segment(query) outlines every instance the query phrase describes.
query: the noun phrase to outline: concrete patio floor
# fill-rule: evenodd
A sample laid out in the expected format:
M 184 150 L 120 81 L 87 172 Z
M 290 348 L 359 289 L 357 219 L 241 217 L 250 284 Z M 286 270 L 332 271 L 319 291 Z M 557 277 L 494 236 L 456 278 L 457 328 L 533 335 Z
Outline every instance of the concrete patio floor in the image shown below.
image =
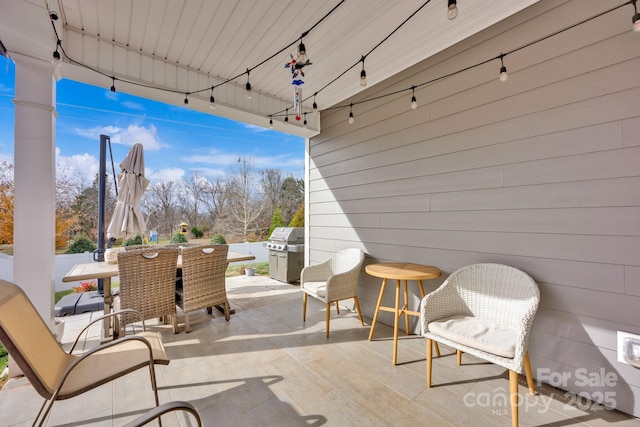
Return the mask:
M 425 340 L 417 336 L 400 336 L 397 367 L 391 363 L 393 329 L 378 323 L 373 341 L 367 341 L 371 318 L 365 318 L 366 327 L 362 327 L 349 301 L 341 303 L 340 315 L 332 310 L 330 339 L 326 339 L 324 304 L 310 298 L 306 322 L 302 323 L 302 297 L 299 287 L 259 276 L 237 276 L 227 280 L 229 300 L 236 312 L 228 323 L 216 309 L 211 317 L 203 310 L 191 314 L 192 332 L 173 334 L 169 326 L 150 323 L 150 329 L 160 331 L 171 360 L 170 365 L 157 367 L 161 403 L 173 400 L 187 400 L 197 407 L 206 426 L 400 426 L 407 425 L 452 426 L 511 426 L 508 402 L 508 375 L 505 369 L 468 356 L 463 357 L 463 366 L 457 366 L 453 351 L 441 345 L 443 356 L 434 360 L 433 388 L 426 389 Z M 77 397 L 54 403 L 48 426 L 119 426 L 152 407 L 153 397 L 148 378 L 148 370 L 142 369 Z M 536 386 L 540 395 L 530 396 L 522 379 L 519 392 L 526 398 L 520 406 L 520 426 L 640 426 L 640 420 L 596 405 L 580 405 L 590 409 L 578 409 L 565 392 L 545 385 Z M 0 426 L 29 426 L 43 401 L 24 377 L 10 380 L 0 394 Z M 71 341 L 90 316 L 86 315 L 67 317 L 63 344 Z M 175 414 L 163 417 L 163 426 L 190 426 L 192 420 Z M 96 328 L 90 341 L 96 341 L 100 331 Z

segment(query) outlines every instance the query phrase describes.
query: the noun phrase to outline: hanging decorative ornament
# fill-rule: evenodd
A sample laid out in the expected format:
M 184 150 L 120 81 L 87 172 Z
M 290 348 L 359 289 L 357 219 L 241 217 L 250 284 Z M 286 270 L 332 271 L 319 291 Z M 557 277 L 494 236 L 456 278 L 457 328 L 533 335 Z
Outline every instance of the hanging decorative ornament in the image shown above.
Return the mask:
M 283 66 L 290 69 L 292 78 L 292 83 L 294 90 L 294 97 L 293 102 L 296 120 L 300 122 L 302 115 L 302 86 L 304 83 L 304 79 L 305 75 L 303 69 L 306 65 L 312 65 L 308 59 L 302 60 L 300 52 L 296 58 L 290 53 L 290 61 Z

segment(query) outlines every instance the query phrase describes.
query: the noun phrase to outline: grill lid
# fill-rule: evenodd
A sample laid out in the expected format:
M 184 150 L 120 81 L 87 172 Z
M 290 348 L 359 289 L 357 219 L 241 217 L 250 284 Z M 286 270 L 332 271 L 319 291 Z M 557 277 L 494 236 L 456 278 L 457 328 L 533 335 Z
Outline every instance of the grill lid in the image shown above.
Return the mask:
M 279 242 L 293 244 L 304 244 L 304 228 L 300 227 L 277 227 L 272 233 L 269 240 L 273 242 Z

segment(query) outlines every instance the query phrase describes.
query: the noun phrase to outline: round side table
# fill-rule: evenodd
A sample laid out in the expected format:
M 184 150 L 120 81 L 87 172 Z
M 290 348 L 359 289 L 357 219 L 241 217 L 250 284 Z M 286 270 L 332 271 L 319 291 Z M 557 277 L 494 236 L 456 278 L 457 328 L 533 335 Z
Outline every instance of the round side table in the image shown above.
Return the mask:
M 422 280 L 435 279 L 441 275 L 441 271 L 436 267 L 425 265 L 409 263 L 377 263 L 365 266 L 365 270 L 369 275 L 383 279 L 368 340 L 372 340 L 378 315 L 380 310 L 394 313 L 394 334 L 393 357 L 393 364 L 397 365 L 398 325 L 400 316 L 405 315 L 405 326 L 406 334 L 409 335 L 409 315 L 420 317 L 420 312 L 408 310 L 408 281 L 411 280 L 417 281 L 422 298 L 425 296 Z M 386 307 L 381 305 L 386 285 L 388 279 L 396 280 L 396 288 L 395 307 Z M 404 283 L 404 305 L 400 308 L 400 297 L 401 283 Z

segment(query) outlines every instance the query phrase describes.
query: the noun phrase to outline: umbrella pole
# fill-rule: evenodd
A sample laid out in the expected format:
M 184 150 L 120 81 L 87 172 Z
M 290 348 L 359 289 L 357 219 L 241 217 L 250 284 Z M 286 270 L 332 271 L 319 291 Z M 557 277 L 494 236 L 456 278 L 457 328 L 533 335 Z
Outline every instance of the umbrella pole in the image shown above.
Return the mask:
M 104 135 L 100 135 L 100 143 L 99 152 L 100 156 L 99 173 L 99 180 L 98 195 L 99 199 L 98 204 L 98 239 L 97 260 L 94 256 L 95 261 L 104 261 L 105 239 L 105 209 L 106 187 L 106 143 L 111 137 Z M 98 290 L 102 295 L 104 288 L 104 279 L 98 279 Z

